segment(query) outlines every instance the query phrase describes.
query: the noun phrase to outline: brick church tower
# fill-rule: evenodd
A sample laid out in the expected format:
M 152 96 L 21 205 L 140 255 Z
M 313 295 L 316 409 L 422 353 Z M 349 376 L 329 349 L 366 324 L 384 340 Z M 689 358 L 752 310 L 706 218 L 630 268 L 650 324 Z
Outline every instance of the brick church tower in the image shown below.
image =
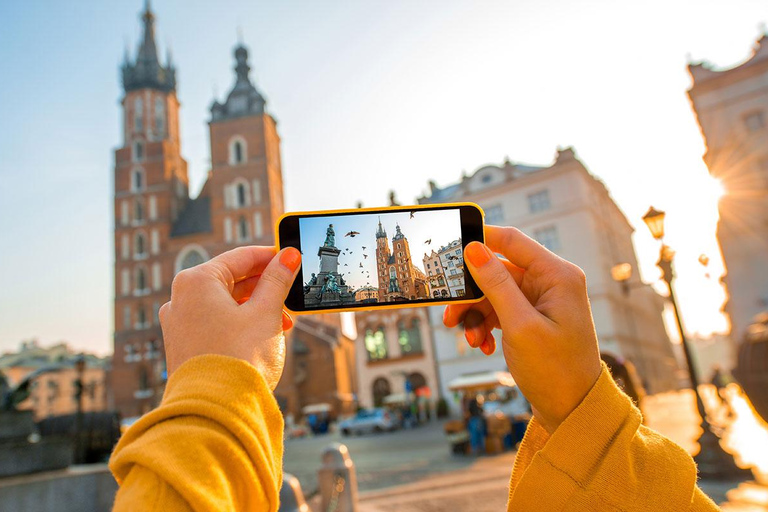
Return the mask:
M 248 51 L 241 45 L 235 49 L 235 85 L 223 103 L 215 101 L 211 107 L 210 132 L 212 168 L 199 196 L 194 199 L 189 198 L 187 164 L 182 157 L 179 130 L 179 104 L 176 94 L 175 70 L 170 58 L 161 64 L 155 42 L 154 17 L 148 2 L 142 15 L 143 33 L 135 60 L 126 55 L 122 66 L 123 98 L 123 145 L 115 150 L 114 187 L 115 270 L 113 387 L 115 404 L 124 417 L 138 416 L 156 406 L 162 397 L 165 381 L 162 335 L 157 314 L 160 306 L 169 300 L 173 277 L 181 270 L 201 263 L 229 249 L 246 244 L 273 245 L 273 224 L 283 211 L 283 191 L 279 139 L 274 119 L 265 110 L 266 101 L 249 79 Z
M 396 233 L 392 239 L 392 249 L 390 249 L 386 231 L 379 220 L 376 234 L 377 244 L 376 252 L 378 281 L 378 302 L 393 302 L 428 297 L 425 276 L 412 262 L 409 244 L 407 239 L 402 232 L 400 226 L 396 224 Z

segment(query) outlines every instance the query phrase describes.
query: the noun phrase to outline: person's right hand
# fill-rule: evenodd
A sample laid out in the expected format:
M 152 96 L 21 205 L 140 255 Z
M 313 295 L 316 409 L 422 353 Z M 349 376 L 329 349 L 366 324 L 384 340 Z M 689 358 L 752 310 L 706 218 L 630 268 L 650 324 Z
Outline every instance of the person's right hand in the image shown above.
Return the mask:
M 467 343 L 489 355 L 496 346 L 491 330 L 501 327 L 503 352 L 510 371 L 521 391 L 531 404 L 538 422 L 551 434 L 580 403 L 600 376 L 601 366 L 597 340 L 588 297 L 584 272 L 577 266 L 557 256 L 515 228 L 487 226 L 485 230 L 487 246 L 474 241 L 465 248 L 464 261 L 485 297 L 481 302 L 465 305 L 450 305 L 445 309 L 444 324 L 451 328 L 463 322 Z M 493 252 L 501 253 L 508 261 L 500 259 Z

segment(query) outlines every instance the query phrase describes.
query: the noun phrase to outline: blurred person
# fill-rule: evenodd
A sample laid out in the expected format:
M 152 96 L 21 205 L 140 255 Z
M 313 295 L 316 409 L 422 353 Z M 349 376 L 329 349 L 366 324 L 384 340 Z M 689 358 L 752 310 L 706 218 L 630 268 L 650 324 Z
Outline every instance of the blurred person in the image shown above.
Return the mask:
M 448 306 L 443 321 L 449 328 L 463 322 L 467 343 L 489 355 L 497 348 L 492 328 L 502 329 L 501 346 L 510 372 L 532 406 L 534 415 L 517 455 L 510 484 L 509 511 L 549 510 L 696 511 L 719 510 L 697 487 L 695 463 L 683 449 L 640 423 L 640 414 L 629 397 L 620 391 L 601 362 L 583 272 L 514 228 L 486 228 L 487 245 L 474 242 L 465 247 L 465 262 L 487 297 L 477 304 Z M 301 264 L 299 251 L 289 247 L 278 253 L 267 247 L 242 247 L 178 274 L 173 282 L 171 300 L 160 311 L 170 378 L 161 405 L 131 426 L 116 447 L 109 465 L 120 486 L 113 510 L 278 510 L 282 474 L 282 416 L 272 393 L 280 377 L 285 357 L 284 333 L 293 323 L 281 307 Z
M 470 439 L 470 448 L 472 453 L 477 455 L 482 453 L 485 447 L 485 428 L 484 411 L 482 406 L 479 401 L 477 396 L 473 396 L 470 400 L 467 407 L 467 429 Z

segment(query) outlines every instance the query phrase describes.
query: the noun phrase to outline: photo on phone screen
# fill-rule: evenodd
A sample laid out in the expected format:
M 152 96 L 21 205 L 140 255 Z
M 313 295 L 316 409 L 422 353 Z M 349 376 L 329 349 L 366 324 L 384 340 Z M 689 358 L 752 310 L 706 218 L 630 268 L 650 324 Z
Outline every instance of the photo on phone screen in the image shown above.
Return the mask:
M 304 311 L 364 307 L 368 306 L 473 299 L 475 286 L 470 286 L 464 264 L 461 208 L 419 209 L 400 211 L 384 211 L 298 216 L 299 243 L 302 252 L 301 287 L 301 301 Z

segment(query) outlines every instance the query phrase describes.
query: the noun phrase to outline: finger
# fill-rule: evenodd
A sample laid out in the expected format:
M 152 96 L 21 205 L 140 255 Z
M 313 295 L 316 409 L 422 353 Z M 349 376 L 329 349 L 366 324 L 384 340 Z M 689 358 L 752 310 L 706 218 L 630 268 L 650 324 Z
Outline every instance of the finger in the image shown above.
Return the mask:
M 475 281 L 482 290 L 495 311 L 500 322 L 511 326 L 525 318 L 532 319 L 534 315 L 539 316 L 524 295 L 504 265 L 487 246 L 478 242 L 472 242 L 465 249 L 465 261 Z
M 232 297 L 240 304 L 246 303 L 251 296 L 260 278 L 260 274 L 248 278 L 236 283 L 233 288 Z
M 197 271 L 213 277 L 222 284 L 232 293 L 236 284 L 258 274 L 262 273 L 275 255 L 275 248 L 264 246 L 245 246 L 228 251 L 196 267 Z
M 293 327 L 293 321 L 291 316 L 284 310 L 282 312 L 282 325 L 283 331 L 287 331 Z
M 487 246 L 492 250 L 501 254 L 516 266 L 525 269 L 536 261 L 553 261 L 557 258 L 555 255 L 533 239 L 527 236 L 517 229 L 512 227 L 489 226 L 485 226 L 485 236 Z
M 486 338 L 485 317 L 481 312 L 475 309 L 471 309 L 467 313 L 464 320 L 464 329 L 465 337 L 469 345 L 474 348 L 478 348 Z
M 301 254 L 296 248 L 288 247 L 278 253 L 267 266 L 263 273 L 262 273 L 251 297 L 250 302 L 259 306 L 267 314 L 281 315 L 283 304 L 292 286 L 301 264 Z
M 494 353 L 496 347 L 496 343 L 495 338 L 491 332 L 488 332 L 486 337 L 479 347 L 484 354 L 488 356 Z

